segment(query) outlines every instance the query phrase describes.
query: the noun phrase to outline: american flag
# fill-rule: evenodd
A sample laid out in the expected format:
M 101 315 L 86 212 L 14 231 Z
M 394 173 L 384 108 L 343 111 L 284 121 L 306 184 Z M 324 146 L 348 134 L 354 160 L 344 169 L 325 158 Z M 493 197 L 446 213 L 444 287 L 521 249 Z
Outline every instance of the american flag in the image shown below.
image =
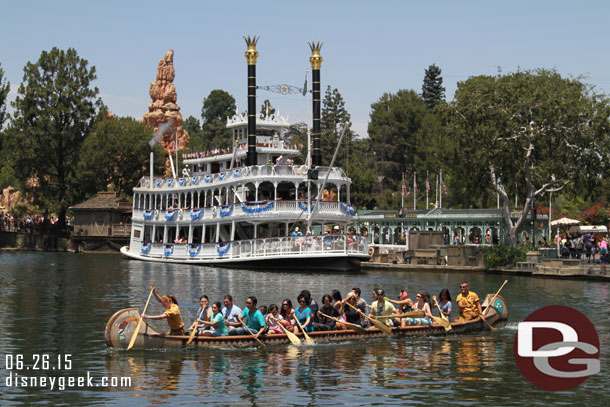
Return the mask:
M 431 188 L 430 185 L 428 178 L 427 177 L 426 184 L 426 196 L 429 196 Z
M 409 193 L 407 190 L 407 187 L 405 183 L 403 181 L 402 188 L 402 195 L 403 197 L 407 197 Z
M 448 196 L 448 192 L 442 176 L 441 174 L 440 182 L 444 192 L 444 195 Z

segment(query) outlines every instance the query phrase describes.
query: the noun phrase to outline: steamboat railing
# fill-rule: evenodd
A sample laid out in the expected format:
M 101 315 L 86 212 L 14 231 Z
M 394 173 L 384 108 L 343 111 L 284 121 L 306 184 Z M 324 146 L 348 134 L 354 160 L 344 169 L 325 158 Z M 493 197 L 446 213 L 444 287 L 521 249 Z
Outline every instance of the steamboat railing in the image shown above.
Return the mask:
M 290 236 L 233 241 L 229 242 L 210 243 L 178 244 L 149 243 L 132 240 L 130 251 L 134 252 L 139 251 L 141 255 L 146 257 L 182 261 L 217 260 L 227 261 L 231 260 L 236 261 L 250 258 L 255 259 L 283 257 L 322 257 L 333 254 L 340 255 L 357 255 L 368 256 L 368 245 L 366 237 L 358 235 L 304 235 L 302 236 Z

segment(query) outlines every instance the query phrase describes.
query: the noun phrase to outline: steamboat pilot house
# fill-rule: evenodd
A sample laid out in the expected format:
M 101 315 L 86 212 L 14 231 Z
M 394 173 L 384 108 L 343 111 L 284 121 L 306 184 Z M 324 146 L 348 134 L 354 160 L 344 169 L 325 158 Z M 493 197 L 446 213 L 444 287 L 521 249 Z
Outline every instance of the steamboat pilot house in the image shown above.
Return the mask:
M 124 255 L 141 260 L 199 264 L 215 264 L 247 268 L 269 268 L 350 270 L 359 268 L 361 260 L 369 259 L 366 240 L 350 233 L 349 224 L 354 213 L 350 200 L 350 180 L 340 168 L 317 165 L 295 165 L 292 160 L 301 154 L 297 146 L 288 144 L 285 138 L 290 128 L 289 120 L 278 115 L 259 116 L 251 105 L 248 110 L 227 119 L 227 126 L 233 133 L 233 150 L 184 154 L 182 177 L 144 177 L 134 191 L 131 244 L 121 250 Z M 316 163 L 316 140 L 314 135 L 312 159 L 300 160 Z M 249 68 L 249 95 L 256 89 L 250 87 L 251 71 Z

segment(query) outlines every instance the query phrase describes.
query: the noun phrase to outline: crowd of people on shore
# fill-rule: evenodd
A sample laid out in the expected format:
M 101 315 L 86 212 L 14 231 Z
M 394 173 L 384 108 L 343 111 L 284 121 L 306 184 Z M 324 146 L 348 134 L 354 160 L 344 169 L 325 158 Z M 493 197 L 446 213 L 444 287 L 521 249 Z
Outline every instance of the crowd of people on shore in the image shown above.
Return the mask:
M 30 215 L 18 216 L 7 212 L 6 214 L 0 213 L 0 230 L 15 232 L 24 232 L 28 233 L 37 232 L 43 232 L 49 230 L 58 220 L 57 216 L 46 217 L 42 215 Z M 66 217 L 66 225 L 70 227 L 70 219 Z
M 562 236 L 555 236 L 555 243 L 560 245 L 560 256 L 565 259 L 570 258 L 575 259 L 579 259 L 588 263 L 610 263 L 610 256 L 608 256 L 608 246 L 610 239 L 606 234 L 596 234 L 573 235 L 568 233 Z
M 232 295 L 225 295 L 222 302 L 218 301 L 211 303 L 207 295 L 201 295 L 195 319 L 186 331 L 197 330 L 197 336 L 223 336 L 250 335 L 258 339 L 261 335 L 320 331 L 343 330 L 358 328 L 369 330 L 379 329 L 370 322 L 380 321 L 389 327 L 406 327 L 412 325 L 436 325 L 438 318 L 433 315 L 433 310 L 437 310 L 439 317 L 452 321 L 452 301 L 448 288 L 442 289 L 437 298 L 420 290 L 413 301 L 405 290 L 400 291 L 396 300 L 388 298 L 384 290 L 376 287 L 372 292 L 373 300 L 370 305 L 361 297 L 361 288 L 355 287 L 343 298 L 340 292 L 336 290 L 322 296 L 320 305 L 315 301 L 308 290 L 303 290 L 297 297 L 297 305 L 293 306 L 291 299 L 287 298 L 277 304 L 259 305 L 256 296 L 249 296 L 245 301 L 245 309 L 234 304 Z M 165 309 L 164 313 L 157 315 L 142 314 L 142 318 L 157 320 L 166 319 L 170 329 L 169 335 L 184 335 L 185 329 L 177 299 L 172 295 L 160 296 L 152 283 L 151 291 Z M 461 282 L 460 287 L 461 292 L 456 299 L 459 317 L 453 319 L 461 322 L 484 317 L 478 295 L 470 290 L 468 282 Z

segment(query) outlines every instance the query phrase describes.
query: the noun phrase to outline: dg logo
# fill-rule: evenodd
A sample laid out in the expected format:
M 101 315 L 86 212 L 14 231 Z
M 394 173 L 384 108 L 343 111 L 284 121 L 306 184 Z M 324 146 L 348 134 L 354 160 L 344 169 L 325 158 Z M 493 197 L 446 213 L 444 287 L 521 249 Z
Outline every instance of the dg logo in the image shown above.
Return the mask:
M 573 388 L 585 381 L 590 376 L 600 372 L 600 363 L 599 359 L 600 351 L 599 338 L 593 325 L 584 314 L 572 308 L 565 306 L 547 306 L 536 311 L 529 315 L 524 321 L 519 323 L 513 349 L 517 365 L 524 377 L 539 388 L 552 391 L 561 391 Z

